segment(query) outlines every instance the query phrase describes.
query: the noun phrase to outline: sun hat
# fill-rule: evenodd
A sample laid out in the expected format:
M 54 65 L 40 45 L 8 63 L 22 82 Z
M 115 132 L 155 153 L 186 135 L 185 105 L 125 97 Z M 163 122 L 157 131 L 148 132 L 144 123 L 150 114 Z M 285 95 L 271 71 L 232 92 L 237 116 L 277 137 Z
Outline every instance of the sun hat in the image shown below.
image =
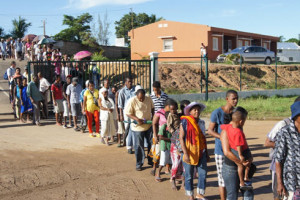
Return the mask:
M 292 116 L 291 116 L 293 120 L 296 116 L 300 115 L 300 102 L 299 101 L 294 103 L 291 105 L 291 110 Z
M 199 106 L 200 108 L 200 114 L 206 107 L 207 106 L 201 103 L 195 102 L 191 102 L 190 104 L 185 107 L 184 112 L 185 115 L 188 116 L 191 109 L 192 108 L 195 106 Z
M 135 88 L 135 93 L 139 90 L 144 88 L 140 85 L 136 85 Z

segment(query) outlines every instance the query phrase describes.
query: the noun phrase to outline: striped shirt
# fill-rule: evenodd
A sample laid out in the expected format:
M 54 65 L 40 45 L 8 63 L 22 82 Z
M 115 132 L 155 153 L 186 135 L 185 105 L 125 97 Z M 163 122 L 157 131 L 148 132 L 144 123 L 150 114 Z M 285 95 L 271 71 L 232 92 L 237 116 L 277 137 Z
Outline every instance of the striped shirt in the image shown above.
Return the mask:
M 157 97 L 154 93 L 154 91 L 150 96 L 152 100 L 154 105 L 154 109 L 155 113 L 159 110 L 164 108 L 165 106 L 165 102 L 168 98 L 168 96 L 169 95 L 165 94 L 162 90 L 161 93 L 160 97 Z

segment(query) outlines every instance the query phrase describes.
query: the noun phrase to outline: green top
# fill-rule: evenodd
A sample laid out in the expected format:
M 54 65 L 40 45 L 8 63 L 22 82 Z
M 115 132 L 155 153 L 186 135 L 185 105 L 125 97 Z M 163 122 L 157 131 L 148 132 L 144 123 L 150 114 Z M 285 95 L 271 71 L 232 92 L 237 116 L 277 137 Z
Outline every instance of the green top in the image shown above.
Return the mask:
M 163 124 L 159 130 L 158 134 L 159 136 L 163 136 L 163 137 L 171 139 L 172 135 L 169 131 L 166 130 L 167 126 L 167 124 Z M 160 140 L 160 150 L 163 151 L 170 150 L 171 142 L 169 141 Z
M 43 99 L 43 98 L 38 88 L 34 82 L 30 82 L 27 87 L 27 95 L 28 97 L 32 97 L 34 101 L 42 101 Z

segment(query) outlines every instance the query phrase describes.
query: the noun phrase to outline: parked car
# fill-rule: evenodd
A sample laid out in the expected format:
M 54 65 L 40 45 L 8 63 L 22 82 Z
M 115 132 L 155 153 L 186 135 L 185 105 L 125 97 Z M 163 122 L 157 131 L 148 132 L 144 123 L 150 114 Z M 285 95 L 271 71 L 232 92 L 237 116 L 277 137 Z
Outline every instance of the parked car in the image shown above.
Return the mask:
M 266 65 L 270 65 L 274 60 L 275 62 L 275 53 L 272 51 L 271 51 L 259 46 L 242 46 L 244 47 L 239 47 L 235 49 L 234 49 L 230 52 L 223 54 L 219 55 L 217 58 L 217 62 L 224 62 L 226 57 L 231 54 L 238 54 L 242 56 L 242 62 L 257 63 L 265 63 Z M 239 62 L 238 59 L 237 62 Z

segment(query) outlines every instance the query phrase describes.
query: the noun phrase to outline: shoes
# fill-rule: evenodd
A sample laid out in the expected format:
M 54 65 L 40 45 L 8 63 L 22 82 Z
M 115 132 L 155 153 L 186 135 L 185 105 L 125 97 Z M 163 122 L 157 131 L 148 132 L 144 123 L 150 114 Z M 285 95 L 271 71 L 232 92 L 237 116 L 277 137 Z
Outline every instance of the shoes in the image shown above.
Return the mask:
M 132 149 L 128 149 L 128 154 L 133 154 L 133 153 Z
M 137 171 L 142 171 L 142 168 L 141 167 L 137 167 L 136 170 Z
M 74 127 L 71 125 L 66 126 L 69 128 L 70 128 Z
M 77 127 L 73 129 L 77 132 L 81 130 Z
M 64 123 L 63 128 L 65 128 L 66 130 L 67 127 Z
M 99 138 L 100 138 L 100 134 L 98 133 L 96 133 L 96 137 Z
M 95 136 L 93 134 L 89 134 L 89 137 L 94 138 Z

